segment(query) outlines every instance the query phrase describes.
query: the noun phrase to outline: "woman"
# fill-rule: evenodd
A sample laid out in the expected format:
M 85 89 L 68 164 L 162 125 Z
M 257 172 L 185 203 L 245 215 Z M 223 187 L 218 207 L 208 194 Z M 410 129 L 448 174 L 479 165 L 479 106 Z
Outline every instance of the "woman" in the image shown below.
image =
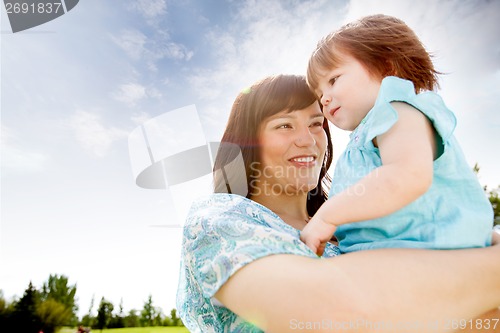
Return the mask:
M 183 321 L 191 332 L 229 332 L 350 331 L 438 332 L 458 327 L 458 320 L 468 320 L 500 305 L 500 245 L 482 249 L 438 251 L 399 249 L 364 251 L 336 257 L 335 245 L 327 243 L 324 255 L 329 259 L 321 260 L 300 241 L 300 231 L 326 198 L 324 185 L 329 185 L 326 173 L 331 161 L 331 143 L 328 127 L 314 96 L 308 89 L 304 77 L 283 75 L 264 79 L 240 94 L 234 103 L 215 163 L 214 172 L 215 195 L 194 202 L 185 225 L 177 307 Z

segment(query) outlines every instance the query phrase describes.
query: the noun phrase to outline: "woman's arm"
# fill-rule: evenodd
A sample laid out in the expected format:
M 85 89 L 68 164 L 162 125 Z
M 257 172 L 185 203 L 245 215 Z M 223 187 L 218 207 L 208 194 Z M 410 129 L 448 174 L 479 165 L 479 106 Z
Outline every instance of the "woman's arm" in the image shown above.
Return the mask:
M 442 251 L 403 249 L 390 249 L 355 252 L 331 259 L 320 260 L 290 255 L 274 255 L 257 260 L 239 270 L 216 292 L 216 298 L 234 312 L 268 332 L 346 332 L 367 332 L 376 330 L 382 332 L 444 332 L 453 320 L 468 320 L 500 306 L 500 245 L 488 248 Z M 403 325 L 407 328 L 416 325 L 414 330 L 403 330 L 397 325 Z

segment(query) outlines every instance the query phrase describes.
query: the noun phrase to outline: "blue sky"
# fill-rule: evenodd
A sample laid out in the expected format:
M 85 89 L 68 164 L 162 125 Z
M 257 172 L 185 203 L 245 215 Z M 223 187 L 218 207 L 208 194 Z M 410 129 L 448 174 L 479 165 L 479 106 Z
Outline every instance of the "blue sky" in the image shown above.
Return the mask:
M 410 25 L 433 54 L 437 69 L 446 73 L 441 80 L 441 94 L 458 119 L 456 135 L 470 164 L 480 163 L 480 183 L 495 187 L 500 184 L 498 144 L 500 140 L 500 47 L 498 43 L 500 2 L 456 0 L 443 1 L 375 0 L 340 1 L 334 0 L 300 1 L 162 0 L 110 1 L 84 0 L 72 10 L 52 22 L 12 35 L 4 7 L 1 11 L 1 184 L 0 287 L 6 296 L 21 295 L 31 279 L 38 287 L 51 273 L 64 274 L 77 284 L 80 312 L 86 314 L 93 294 L 97 304 L 103 295 L 117 306 L 122 297 L 125 310 L 141 308 L 148 295 L 166 312 L 174 307 L 180 254 L 181 228 L 167 227 L 182 223 L 182 211 L 196 195 L 206 193 L 206 184 L 193 182 L 177 189 L 149 190 L 136 186 L 129 157 L 128 138 L 132 131 L 145 122 L 175 109 L 195 104 L 204 133 L 195 132 L 187 119 L 172 117 L 172 126 L 183 133 L 186 141 L 204 139 L 216 142 L 221 136 L 232 102 L 239 91 L 264 76 L 280 73 L 303 74 L 310 54 L 321 37 L 344 23 L 364 15 L 382 13 L 398 16 Z M 335 156 L 342 151 L 348 135 L 334 129 Z

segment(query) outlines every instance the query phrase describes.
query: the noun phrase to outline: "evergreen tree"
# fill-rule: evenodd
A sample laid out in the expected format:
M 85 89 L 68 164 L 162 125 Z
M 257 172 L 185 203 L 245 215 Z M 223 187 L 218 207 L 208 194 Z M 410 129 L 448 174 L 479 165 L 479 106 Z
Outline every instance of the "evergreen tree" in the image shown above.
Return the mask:
M 153 320 L 155 317 L 155 309 L 153 305 L 152 296 L 153 295 L 149 295 L 148 299 L 144 304 L 143 310 L 141 312 L 141 325 L 144 326 L 153 326 Z
M 112 303 L 108 301 L 103 297 L 102 298 L 98 309 L 97 318 L 97 328 L 101 330 L 108 327 L 109 324 L 112 317 L 112 314 L 114 307 Z
M 18 332 L 29 333 L 38 333 L 40 330 L 42 325 L 36 311 L 37 307 L 40 302 L 40 296 L 39 292 L 35 289 L 31 281 L 30 282 L 28 288 L 24 291 L 23 297 L 14 305 L 13 319 L 12 323 Z

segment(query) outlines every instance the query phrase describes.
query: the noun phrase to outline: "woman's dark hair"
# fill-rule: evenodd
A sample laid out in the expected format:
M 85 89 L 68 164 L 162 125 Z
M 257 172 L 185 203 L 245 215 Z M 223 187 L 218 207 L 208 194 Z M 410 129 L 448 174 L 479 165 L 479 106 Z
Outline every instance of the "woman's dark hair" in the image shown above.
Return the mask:
M 257 171 L 251 166 L 260 164 L 260 148 L 258 144 L 258 132 L 261 124 L 268 118 L 278 113 L 286 110 L 290 112 L 305 109 L 318 100 L 308 87 L 304 76 L 290 75 L 278 75 L 263 79 L 240 93 L 234 103 L 215 160 L 213 173 L 214 177 L 214 192 L 239 194 L 248 198 L 252 196 L 250 184 Z M 327 148 L 318 182 L 317 187 L 308 193 L 307 210 L 311 217 L 327 199 L 327 195 L 331 180 L 327 173 L 332 161 L 332 141 L 326 118 L 322 126 L 327 136 Z

